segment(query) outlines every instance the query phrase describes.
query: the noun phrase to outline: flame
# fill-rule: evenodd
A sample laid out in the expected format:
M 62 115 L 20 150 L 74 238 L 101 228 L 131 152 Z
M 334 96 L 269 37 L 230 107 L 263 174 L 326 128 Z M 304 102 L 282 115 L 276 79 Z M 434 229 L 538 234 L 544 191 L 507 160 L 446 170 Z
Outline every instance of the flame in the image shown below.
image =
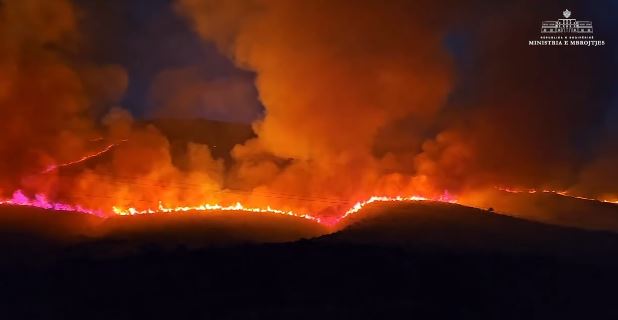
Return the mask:
M 458 202 L 446 192 L 443 195 L 436 199 L 429 198 L 415 195 L 411 196 L 396 196 L 392 197 L 386 196 L 372 196 L 366 200 L 357 202 L 346 211 L 339 217 L 333 218 L 322 218 L 306 213 L 300 213 L 293 211 L 289 211 L 274 209 L 269 206 L 265 208 L 249 207 L 245 206 L 239 202 L 233 205 L 225 206 L 218 204 L 205 204 L 194 206 L 166 207 L 160 201 L 158 209 L 151 209 L 139 210 L 132 207 L 125 209 L 114 207 L 111 210 L 118 215 L 137 215 L 144 214 L 169 213 L 195 211 L 201 212 L 210 211 L 234 211 L 256 213 L 268 213 L 292 216 L 310 220 L 319 223 L 331 226 L 335 225 L 340 221 L 358 212 L 368 205 L 375 202 L 398 202 L 421 201 L 435 201 L 453 203 Z
M 614 204 L 618 204 L 618 200 L 611 200 L 591 198 L 575 195 L 570 194 L 566 191 L 561 191 L 546 189 L 536 190 L 538 189 L 519 189 L 504 187 L 496 187 L 496 189 L 501 191 L 518 194 L 519 193 L 526 193 L 530 194 L 541 193 L 552 194 L 570 198 L 591 201 Z
M 284 215 L 297 217 L 321 223 L 321 219 L 309 214 L 299 213 L 292 211 L 287 211 L 274 209 L 269 206 L 265 208 L 246 207 L 239 202 L 233 205 L 227 206 L 223 206 L 219 204 L 204 204 L 196 206 L 165 207 L 160 201 L 159 206 L 156 210 L 150 209 L 141 210 L 131 207 L 126 209 L 122 209 L 114 206 L 111 211 L 118 215 L 136 215 L 145 214 L 166 213 L 170 213 L 194 211 L 204 212 L 205 211 L 231 211 L 255 213 L 268 213 Z
M 112 206 L 111 214 L 127 216 L 149 214 L 191 212 L 204 212 L 227 211 L 232 212 L 276 214 L 295 217 L 304 219 L 332 227 L 341 221 L 359 212 L 366 206 L 376 202 L 401 202 L 432 201 L 448 203 L 459 203 L 446 192 L 441 197 L 431 198 L 417 195 L 405 196 L 372 196 L 367 199 L 355 203 L 339 217 L 331 218 L 325 218 L 307 213 L 296 212 L 291 210 L 279 210 L 268 206 L 264 208 L 246 206 L 239 202 L 232 205 L 210 204 L 204 204 L 193 206 L 181 206 L 169 207 L 160 202 L 156 209 L 138 209 L 133 207 L 123 208 Z M 79 205 L 73 205 L 65 203 L 49 201 L 45 194 L 37 194 L 31 199 L 20 190 L 13 192 L 12 198 L 0 201 L 0 205 L 12 205 L 33 207 L 51 210 L 76 212 L 94 215 L 101 217 L 109 217 L 104 211 L 85 208 Z M 570 198 L 614 204 L 618 204 L 618 201 L 589 198 L 570 194 L 566 191 L 527 189 L 518 189 L 502 187 L 495 187 L 499 190 L 510 193 L 526 193 L 531 194 L 542 193 L 553 194 Z
M 42 194 L 36 194 L 32 200 L 24 194 L 21 190 L 16 190 L 13 194 L 11 199 L 0 200 L 0 205 L 12 205 L 33 207 L 51 210 L 76 212 L 94 215 L 102 217 L 105 215 L 101 210 L 94 210 L 85 208 L 79 205 L 74 205 L 58 202 L 52 202 L 48 200 L 46 195 Z
M 436 199 L 433 199 L 420 196 L 397 196 L 393 197 L 383 196 L 373 196 L 367 200 L 358 202 L 345 212 L 340 219 L 344 219 L 362 210 L 365 206 L 375 202 L 398 202 L 421 201 L 434 201 L 452 203 L 457 203 L 457 199 L 452 198 L 446 191 L 445 194 L 440 197 Z
M 51 165 L 41 172 L 41 174 L 45 174 L 57 170 L 62 167 L 65 167 L 81 163 L 88 160 L 99 156 L 106 153 L 115 147 L 122 143 L 128 141 L 125 139 L 117 143 L 110 144 L 101 150 L 97 152 L 90 154 L 84 156 L 76 160 L 65 163 Z
M 366 206 L 375 202 L 398 202 L 421 201 L 435 201 L 453 203 L 457 203 L 457 201 L 445 192 L 441 197 L 434 199 L 421 196 L 373 196 L 365 200 L 357 202 L 340 216 L 335 218 L 323 218 L 307 213 L 296 212 L 291 210 L 283 210 L 272 208 L 268 206 L 264 208 L 246 206 L 238 202 L 232 205 L 227 206 L 219 204 L 203 204 L 195 206 L 183 206 L 169 207 L 160 202 L 156 209 L 149 208 L 140 210 L 134 207 L 124 208 L 113 206 L 111 210 L 111 214 L 127 216 L 150 214 L 169 213 L 188 212 L 202 212 L 223 211 L 253 213 L 264 213 L 291 216 L 308 220 L 328 226 L 333 226 L 342 220 L 360 211 Z M 60 202 L 50 202 L 44 194 L 36 194 L 32 200 L 20 190 L 13 192 L 12 199 L 0 200 L 0 205 L 16 205 L 33 207 L 52 210 L 76 212 L 95 215 L 101 217 L 110 216 L 103 211 L 85 208 L 79 205 L 72 205 Z

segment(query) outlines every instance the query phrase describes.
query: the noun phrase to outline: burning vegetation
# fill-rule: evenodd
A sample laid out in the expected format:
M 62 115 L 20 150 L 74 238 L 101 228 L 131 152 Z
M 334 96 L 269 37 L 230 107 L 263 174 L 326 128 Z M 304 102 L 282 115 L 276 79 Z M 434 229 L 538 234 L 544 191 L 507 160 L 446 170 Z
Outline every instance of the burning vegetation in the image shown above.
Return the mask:
M 206 45 L 215 45 L 221 57 L 253 75 L 248 85 L 241 77 L 206 84 L 194 79 L 199 70 L 188 68 L 161 71 L 154 86 L 155 115 L 171 115 L 177 109 L 185 118 L 198 117 L 191 105 L 218 103 L 251 117 L 252 136 L 236 142 L 233 133 L 221 137 L 220 144 L 166 136 L 161 128 L 138 119 L 120 105 L 132 78 L 123 65 L 102 63 L 93 52 L 92 35 L 79 32 L 88 14 L 71 0 L 0 1 L 0 110 L 5 124 L 0 129 L 1 204 L 81 212 L 103 216 L 194 211 L 238 211 L 290 215 L 331 225 L 373 202 L 428 200 L 450 202 L 498 185 L 529 186 L 571 190 L 556 194 L 616 203 L 618 186 L 612 176 L 616 142 L 610 129 L 600 131 L 591 159 L 576 157 L 579 146 L 567 145 L 564 137 L 585 130 L 607 111 L 597 88 L 579 84 L 577 97 L 566 94 L 554 99 L 546 96 L 552 86 L 569 89 L 572 82 L 549 81 L 540 75 L 539 88 L 513 94 L 509 89 L 527 80 L 519 66 L 543 60 L 548 74 L 563 73 L 562 67 L 529 50 L 504 69 L 500 64 L 511 50 L 508 44 L 495 44 L 485 30 L 476 35 L 474 52 L 489 59 L 469 62 L 480 70 L 477 78 L 467 78 L 449 44 L 454 27 L 478 20 L 472 15 L 457 16 L 431 1 L 369 1 L 352 5 L 350 1 L 176 0 L 173 9 Z M 608 67 L 587 66 L 569 71 L 577 74 L 599 69 L 589 82 L 606 75 Z M 474 82 L 471 96 L 461 97 L 460 81 Z M 496 30 L 517 36 L 516 26 L 497 24 Z M 213 135 L 206 125 L 198 135 Z M 566 105 L 574 107 L 566 111 L 557 109 Z M 257 96 L 247 101 L 254 88 Z M 229 150 L 215 149 L 230 144 Z

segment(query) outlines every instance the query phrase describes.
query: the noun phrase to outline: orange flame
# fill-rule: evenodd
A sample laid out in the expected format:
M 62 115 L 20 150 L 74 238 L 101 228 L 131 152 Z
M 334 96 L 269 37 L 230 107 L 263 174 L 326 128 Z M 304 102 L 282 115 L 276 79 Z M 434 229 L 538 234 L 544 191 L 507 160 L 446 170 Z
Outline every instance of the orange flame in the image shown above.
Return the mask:
M 301 218 L 332 226 L 336 224 L 340 221 L 360 211 L 366 206 L 375 202 L 399 202 L 422 201 L 434 201 L 452 203 L 458 202 L 446 192 L 441 197 L 434 199 L 415 195 L 411 196 L 396 196 L 392 197 L 386 196 L 373 196 L 364 201 L 360 201 L 356 203 L 339 217 L 332 219 L 321 218 L 310 214 L 274 209 L 269 206 L 265 208 L 247 207 L 238 202 L 236 204 L 228 206 L 223 206 L 219 204 L 206 204 L 194 206 L 165 207 L 160 201 L 158 209 L 151 209 L 139 210 L 132 207 L 125 209 L 113 207 L 113 213 L 120 215 L 134 215 L 145 214 L 168 213 L 195 211 L 203 212 L 208 211 L 233 211 L 259 213 L 271 213 L 292 216 Z
M 367 200 L 358 202 L 345 212 L 341 218 L 344 219 L 362 210 L 365 206 L 375 202 L 398 202 L 421 201 L 434 201 L 452 203 L 457 203 L 457 201 L 446 194 L 437 199 L 432 199 L 420 196 L 398 196 L 394 197 L 378 196 L 373 196 Z
M 112 210 L 115 214 L 122 215 L 135 215 L 144 214 L 169 213 L 195 211 L 230 211 L 262 213 L 269 213 L 292 216 L 314 221 L 320 223 L 320 218 L 308 214 L 298 213 L 291 211 L 278 210 L 270 207 L 262 208 L 247 207 L 238 202 L 236 204 L 228 206 L 224 206 L 217 204 L 206 204 L 195 206 L 166 207 L 159 201 L 159 206 L 156 211 L 152 209 L 138 210 L 132 207 L 126 209 L 122 209 L 114 206 Z
M 113 143 L 107 146 L 101 150 L 97 152 L 90 154 L 84 156 L 76 160 L 65 163 L 51 165 L 41 172 L 41 174 L 45 174 L 59 169 L 62 167 L 65 167 L 81 163 L 88 160 L 99 156 L 106 153 L 115 147 L 122 143 L 128 141 L 125 139 L 117 143 Z
M 435 199 L 415 195 L 411 196 L 373 196 L 363 201 L 359 201 L 353 205 L 339 217 L 333 218 L 323 218 L 307 213 L 302 213 L 289 210 L 283 210 L 272 208 L 268 206 L 264 208 L 246 206 L 238 202 L 232 205 L 227 206 L 219 204 L 203 204 L 195 206 L 186 206 L 166 207 L 161 201 L 156 209 L 149 208 L 140 210 L 133 207 L 123 208 L 113 206 L 111 210 L 113 214 L 120 215 L 136 215 L 166 213 L 191 212 L 206 212 L 223 211 L 253 213 L 263 213 L 274 214 L 297 217 L 325 225 L 329 226 L 333 226 L 342 220 L 360 211 L 366 206 L 375 202 L 399 202 L 422 201 L 434 201 L 452 203 L 458 202 L 446 193 L 442 196 Z M 88 209 L 78 205 L 72 205 L 59 202 L 49 201 L 45 195 L 37 194 L 33 200 L 24 195 L 20 189 L 13 194 L 12 199 L 0 200 L 0 205 L 14 205 L 34 207 L 52 210 L 70 211 L 91 214 L 104 217 L 107 216 L 101 211 Z

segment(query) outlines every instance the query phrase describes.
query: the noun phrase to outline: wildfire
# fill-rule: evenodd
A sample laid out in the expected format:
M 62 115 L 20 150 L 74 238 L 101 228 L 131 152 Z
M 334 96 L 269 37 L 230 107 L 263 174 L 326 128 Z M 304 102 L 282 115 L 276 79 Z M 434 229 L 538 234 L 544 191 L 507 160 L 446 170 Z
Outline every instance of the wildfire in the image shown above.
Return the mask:
M 251 213 L 263 213 L 274 214 L 297 217 L 319 223 L 329 226 L 333 226 L 342 220 L 360 211 L 366 206 L 375 202 L 399 202 L 422 201 L 435 201 L 453 203 L 457 202 L 446 193 L 437 199 L 433 199 L 420 196 L 397 196 L 393 197 L 383 196 L 372 196 L 366 200 L 357 202 L 353 205 L 339 217 L 333 218 L 323 218 L 307 213 L 302 213 L 289 210 L 281 210 L 269 207 L 262 208 L 245 206 L 239 202 L 232 205 L 227 206 L 219 204 L 203 204 L 195 206 L 186 206 L 168 207 L 159 202 L 159 206 L 155 209 L 138 209 L 131 207 L 125 209 L 114 206 L 112 208 L 111 213 L 118 215 L 136 215 L 166 213 L 191 212 L 204 212 L 225 211 Z M 60 202 L 49 201 L 45 195 L 41 194 L 36 194 L 32 199 L 26 196 L 20 189 L 13 193 L 12 198 L 5 200 L 0 200 L 0 205 L 13 205 L 33 207 L 52 210 L 77 212 L 104 217 L 108 216 L 104 211 L 85 208 L 79 205 L 72 205 Z
M 437 199 L 432 199 L 420 196 L 398 196 L 394 197 L 380 196 L 373 196 L 367 200 L 358 202 L 345 212 L 340 219 L 344 219 L 360 211 L 365 206 L 375 202 L 397 202 L 420 201 L 434 201 L 452 203 L 457 203 L 457 201 L 445 192 L 445 194 Z
M 570 198 L 591 201 L 614 204 L 618 204 L 618 200 L 613 201 L 611 200 L 599 199 L 591 198 L 580 196 L 570 194 L 566 191 L 560 191 L 544 189 L 540 190 L 532 189 L 516 189 L 510 188 L 496 187 L 498 190 L 510 193 L 526 193 L 530 194 L 541 193 L 552 194 Z
M 452 203 L 458 202 L 446 192 L 441 197 L 431 198 L 416 195 L 408 196 L 372 196 L 365 200 L 356 202 L 340 216 L 335 218 L 325 218 L 307 213 L 296 212 L 291 210 L 283 210 L 272 208 L 268 206 L 264 208 L 246 206 L 239 202 L 232 205 L 210 204 L 202 204 L 194 206 L 178 206 L 172 207 L 166 206 L 160 201 L 157 208 L 139 209 L 133 207 L 123 208 L 113 206 L 110 213 L 117 215 L 136 215 L 166 213 L 193 212 L 208 212 L 223 211 L 253 213 L 266 213 L 297 217 L 325 225 L 332 226 L 349 217 L 359 212 L 366 206 L 376 202 L 399 202 L 432 201 Z M 9 205 L 26 206 L 59 211 L 68 211 L 89 214 L 103 217 L 110 216 L 105 211 L 89 209 L 78 205 L 50 201 L 44 194 L 37 194 L 31 199 L 20 190 L 16 190 L 10 199 L 0 200 L 0 205 Z M 603 200 L 571 195 L 565 191 L 526 189 L 518 189 L 498 187 L 495 189 L 510 193 L 526 193 L 530 194 L 541 193 L 553 194 L 570 198 L 614 204 L 618 204 L 618 201 Z
M 99 156 L 106 153 L 115 147 L 122 143 L 128 140 L 121 140 L 120 142 L 111 144 L 99 151 L 91 154 L 86 155 L 76 160 L 65 163 L 51 165 L 41 172 L 41 174 L 45 174 L 57 170 L 62 167 L 65 167 L 81 163 L 88 160 Z
M 224 206 L 217 204 L 206 204 L 195 206 L 165 207 L 160 201 L 159 206 L 156 210 L 151 209 L 139 210 L 134 208 L 122 209 L 115 207 L 111 208 L 115 214 L 122 215 L 136 215 L 143 214 L 166 213 L 170 213 L 194 211 L 198 211 L 202 212 L 207 211 L 232 211 L 243 212 L 264 213 L 268 213 L 292 216 L 302 218 L 320 223 L 321 222 L 320 218 L 307 214 L 299 213 L 292 211 L 287 211 L 275 209 L 269 207 L 263 208 L 247 207 L 238 202 L 236 204 L 228 206 Z
M 421 201 L 436 201 L 454 203 L 457 202 L 446 193 L 438 199 L 432 199 L 419 196 L 398 196 L 394 197 L 380 196 L 373 196 L 366 200 L 357 202 L 340 217 L 328 219 L 318 217 L 310 214 L 274 209 L 269 206 L 265 208 L 248 207 L 238 202 L 236 204 L 228 206 L 223 206 L 219 204 L 206 204 L 195 206 L 165 207 L 160 201 L 158 209 L 150 209 L 140 210 L 133 208 L 124 209 L 113 207 L 112 211 L 116 214 L 121 215 L 137 215 L 144 214 L 167 213 L 185 212 L 194 211 L 202 212 L 209 211 L 231 211 L 259 213 L 268 213 L 292 216 L 297 217 L 332 226 L 351 215 L 357 213 L 365 206 L 375 202 L 398 202 Z
M 0 205 L 13 205 L 22 206 L 33 207 L 51 210 L 64 211 L 68 211 L 89 214 L 99 216 L 104 216 L 104 212 L 97 210 L 93 210 L 81 207 L 80 205 L 72 205 L 64 203 L 56 202 L 50 202 L 45 195 L 41 194 L 36 194 L 33 199 L 31 199 L 25 195 L 21 190 L 16 190 L 13 194 L 11 199 L 0 200 Z

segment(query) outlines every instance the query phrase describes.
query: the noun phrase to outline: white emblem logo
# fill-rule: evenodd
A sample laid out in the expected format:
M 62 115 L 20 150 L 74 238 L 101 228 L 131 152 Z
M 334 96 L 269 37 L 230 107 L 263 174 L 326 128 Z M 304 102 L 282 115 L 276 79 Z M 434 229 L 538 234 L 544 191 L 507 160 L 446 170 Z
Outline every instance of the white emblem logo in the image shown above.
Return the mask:
M 542 21 L 540 30 L 541 34 L 538 40 L 531 40 L 527 43 L 531 46 L 601 46 L 605 45 L 605 41 L 601 40 L 596 40 L 593 33 L 594 31 L 592 21 L 584 21 L 571 18 L 572 13 L 569 9 L 565 9 L 562 13 L 564 18 L 560 18 L 556 20 L 550 20 Z
M 571 15 L 571 13 L 567 8 L 563 13 L 564 17 L 568 19 Z
M 567 8 L 563 13 L 564 19 L 559 19 L 555 21 L 542 21 L 541 32 L 544 33 L 556 34 L 565 33 L 588 34 L 593 34 L 593 27 L 591 21 L 579 21 L 575 19 L 569 19 L 571 13 Z

